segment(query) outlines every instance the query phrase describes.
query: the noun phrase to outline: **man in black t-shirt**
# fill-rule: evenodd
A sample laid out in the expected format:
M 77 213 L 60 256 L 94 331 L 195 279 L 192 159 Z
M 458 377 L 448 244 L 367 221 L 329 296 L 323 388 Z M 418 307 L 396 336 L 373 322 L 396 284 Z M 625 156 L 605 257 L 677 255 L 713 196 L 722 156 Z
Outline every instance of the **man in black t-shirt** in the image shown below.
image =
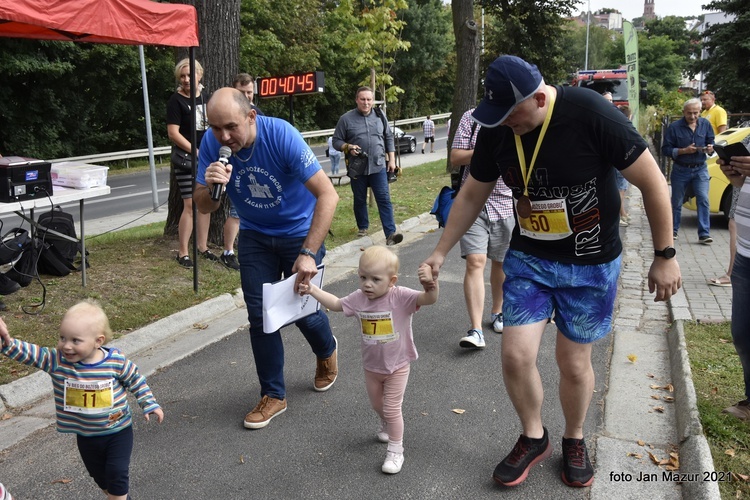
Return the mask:
M 485 78 L 485 97 L 472 115 L 482 127 L 478 135 L 468 177 L 455 200 L 445 230 L 432 254 L 426 260 L 436 278 L 449 250 L 476 219 L 500 175 L 513 192 L 517 222 L 504 263 L 506 278 L 504 286 L 502 357 L 504 383 L 524 430 L 510 454 L 496 466 L 493 477 L 497 483 L 512 487 L 524 481 L 531 467 L 552 454 L 548 433 L 542 422 L 543 385 L 535 362 L 547 320 L 554 314 L 557 329 L 556 357 L 560 371 L 560 396 L 565 422 L 562 442 L 563 456 L 563 481 L 570 486 L 590 486 L 594 474 L 583 437 L 583 426 L 595 383 L 591 359 L 592 343 L 610 332 L 622 247 L 619 235 L 619 195 L 615 179 L 615 168 L 641 190 L 654 241 L 655 257 L 649 273 L 649 288 L 658 302 L 669 299 L 681 286 L 680 271 L 674 255 L 668 186 L 644 140 L 621 112 L 590 89 L 546 85 L 536 66 L 513 56 L 502 56 L 492 63 Z

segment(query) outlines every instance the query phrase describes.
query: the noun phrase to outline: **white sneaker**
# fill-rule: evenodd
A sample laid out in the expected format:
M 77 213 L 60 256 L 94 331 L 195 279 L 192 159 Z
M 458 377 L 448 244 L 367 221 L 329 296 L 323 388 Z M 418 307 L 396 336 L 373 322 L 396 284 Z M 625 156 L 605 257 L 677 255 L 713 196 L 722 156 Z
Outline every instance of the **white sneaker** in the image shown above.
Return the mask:
M 388 451 L 384 462 L 381 468 L 382 472 L 389 474 L 395 474 L 401 471 L 402 466 L 404 461 L 404 457 L 403 453 L 397 453 Z
M 477 349 L 485 347 L 485 342 L 483 334 L 480 330 L 476 329 L 472 329 L 467 332 L 467 336 L 462 338 L 459 343 L 460 347 L 469 348 L 475 348 Z
M 504 324 L 503 323 L 503 313 L 491 313 L 491 319 L 493 330 L 497 333 L 502 333 Z

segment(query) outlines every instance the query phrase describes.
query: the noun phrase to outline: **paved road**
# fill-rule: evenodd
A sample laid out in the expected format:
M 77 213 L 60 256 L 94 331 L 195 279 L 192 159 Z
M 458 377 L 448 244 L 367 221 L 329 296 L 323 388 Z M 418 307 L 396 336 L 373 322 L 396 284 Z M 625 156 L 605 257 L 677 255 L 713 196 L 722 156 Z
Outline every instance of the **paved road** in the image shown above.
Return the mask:
M 513 445 L 521 431 L 502 384 L 499 363 L 501 337 L 487 327 L 487 349 L 468 352 L 457 345 L 466 328 L 462 289 L 463 263 L 454 250 L 441 277 L 441 299 L 437 305 L 423 308 L 414 319 L 415 335 L 421 358 L 414 363 L 404 407 L 406 422 L 406 465 L 397 477 L 385 477 L 380 471 L 386 448 L 375 440 L 376 417 L 370 408 L 364 388 L 358 341 L 351 318 L 331 313 L 332 327 L 339 340 L 341 376 L 332 390 L 322 394 L 311 391 L 314 360 L 296 327 L 284 330 L 289 409 L 264 430 L 250 431 L 241 427 L 242 417 L 256 402 L 259 390 L 252 363 L 247 330 L 242 330 L 148 378 L 168 417 L 162 426 L 136 421 L 136 446 L 132 470 L 133 498 L 370 498 L 388 496 L 399 498 L 487 498 L 501 493 L 490 478 L 495 465 Z M 20 498 L 101 498 L 82 468 L 71 436 L 60 435 L 49 427 L 33 435 L 3 457 L 0 474 Z M 547 334 L 539 364 L 547 387 L 545 413 L 556 450 L 551 459 L 537 469 L 519 492 L 522 499 L 562 495 L 571 498 L 586 498 L 588 490 L 572 490 L 559 481 L 561 419 L 556 386 L 557 374 L 552 347 L 554 336 Z M 399 248 L 402 265 L 401 284 L 417 286 L 416 267 L 434 245 L 440 233 L 431 232 L 422 239 Z M 598 343 L 594 352 L 598 383 L 586 428 L 589 436 L 601 425 L 605 375 L 610 341 Z M 327 287 L 333 293 L 342 295 L 356 289 L 356 276 L 351 275 Z M 60 479 L 72 479 L 68 484 L 54 483 Z M 465 414 L 453 413 L 453 409 L 465 409 Z

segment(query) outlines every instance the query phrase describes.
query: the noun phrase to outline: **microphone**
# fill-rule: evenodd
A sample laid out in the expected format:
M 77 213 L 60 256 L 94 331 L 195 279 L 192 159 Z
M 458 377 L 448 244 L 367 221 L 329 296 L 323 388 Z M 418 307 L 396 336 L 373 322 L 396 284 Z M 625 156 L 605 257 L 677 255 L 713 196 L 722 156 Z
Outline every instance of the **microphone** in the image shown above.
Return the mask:
M 229 163 L 229 157 L 233 154 L 230 148 L 226 146 L 222 146 L 219 150 L 219 157 L 218 161 L 225 166 Z M 225 185 L 217 183 L 213 185 L 211 195 L 211 199 L 214 201 L 219 201 L 223 190 Z

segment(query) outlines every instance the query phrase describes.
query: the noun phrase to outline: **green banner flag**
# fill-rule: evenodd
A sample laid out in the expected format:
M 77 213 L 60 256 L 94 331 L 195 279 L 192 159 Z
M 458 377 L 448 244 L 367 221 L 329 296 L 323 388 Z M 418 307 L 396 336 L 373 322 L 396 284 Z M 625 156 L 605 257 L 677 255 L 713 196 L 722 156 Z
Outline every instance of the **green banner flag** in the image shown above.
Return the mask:
M 632 23 L 628 21 L 623 21 L 623 27 L 625 58 L 627 67 L 628 87 L 628 95 L 629 105 L 632 112 L 632 120 L 637 129 L 638 127 L 640 84 L 638 60 L 638 37 Z

